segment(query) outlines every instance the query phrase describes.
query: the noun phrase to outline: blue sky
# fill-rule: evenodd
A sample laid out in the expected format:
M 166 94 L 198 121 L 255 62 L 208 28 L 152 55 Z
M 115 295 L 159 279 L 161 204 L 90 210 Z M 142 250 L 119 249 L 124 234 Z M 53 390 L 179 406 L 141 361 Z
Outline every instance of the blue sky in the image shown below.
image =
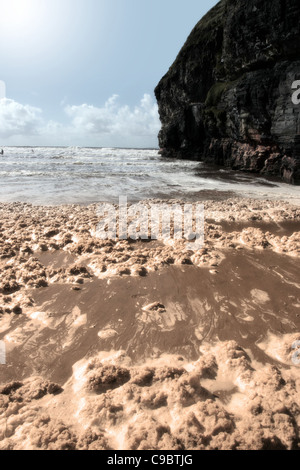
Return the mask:
M 6 97 L 0 92 L 0 145 L 58 145 L 152 147 L 157 146 L 157 134 L 159 127 L 156 104 L 153 91 L 160 78 L 166 73 L 195 24 L 217 1 L 211 0 L 0 0 L 0 79 L 6 84 Z

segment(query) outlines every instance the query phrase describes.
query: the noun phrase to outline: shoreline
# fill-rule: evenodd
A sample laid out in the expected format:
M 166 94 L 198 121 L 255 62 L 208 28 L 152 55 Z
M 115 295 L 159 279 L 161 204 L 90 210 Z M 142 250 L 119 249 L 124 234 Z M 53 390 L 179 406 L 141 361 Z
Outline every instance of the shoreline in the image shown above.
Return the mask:
M 258 200 L 239 197 L 205 202 L 205 246 L 196 252 L 183 252 L 182 241 L 100 241 L 93 236 L 97 224 L 96 205 L 35 206 L 23 203 L 0 203 L 0 340 L 6 343 L 7 365 L 0 365 L 0 449 L 112 449 L 116 450 L 157 449 L 231 449 L 300 448 L 300 368 L 293 361 L 297 350 L 292 347 L 300 340 L 300 281 L 299 277 L 300 237 L 300 208 L 282 201 Z
M 66 204 L 80 204 L 86 206 L 103 201 L 118 203 L 118 195 L 128 195 L 132 203 L 155 197 L 166 200 L 174 198 L 192 202 L 210 200 L 221 200 L 230 198 L 247 197 L 263 200 L 269 199 L 274 200 L 280 199 L 300 205 L 299 188 L 265 177 L 258 177 L 253 174 L 218 168 L 199 162 L 192 161 L 170 160 L 159 157 L 158 152 L 153 150 L 79 149 L 59 149 L 50 148 L 34 152 L 29 149 L 8 151 L 1 173 L 2 190 L 0 192 L 0 201 L 8 203 L 19 201 L 48 206 Z

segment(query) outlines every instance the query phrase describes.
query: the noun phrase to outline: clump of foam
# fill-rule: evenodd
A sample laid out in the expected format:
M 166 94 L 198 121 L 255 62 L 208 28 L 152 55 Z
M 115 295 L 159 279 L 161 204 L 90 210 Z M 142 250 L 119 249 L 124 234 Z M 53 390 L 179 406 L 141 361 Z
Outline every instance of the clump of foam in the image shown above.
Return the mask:
M 206 347 L 198 361 L 190 363 L 184 362 L 178 367 L 178 356 L 163 356 L 146 364 L 134 365 L 124 352 L 100 353 L 90 359 L 80 361 L 74 365 L 72 377 L 62 389 L 54 384 L 38 379 L 8 384 L 0 389 L 0 449 L 116 449 L 135 450 L 252 449 L 298 449 L 300 444 L 299 427 L 300 422 L 299 375 L 298 382 L 288 372 L 273 366 L 253 362 L 244 350 L 233 341 Z M 222 386 L 227 398 L 222 398 Z
M 270 333 L 269 333 L 266 339 L 257 345 L 269 356 L 275 358 L 281 363 L 289 365 L 300 366 L 300 334 L 288 334 L 280 336 Z

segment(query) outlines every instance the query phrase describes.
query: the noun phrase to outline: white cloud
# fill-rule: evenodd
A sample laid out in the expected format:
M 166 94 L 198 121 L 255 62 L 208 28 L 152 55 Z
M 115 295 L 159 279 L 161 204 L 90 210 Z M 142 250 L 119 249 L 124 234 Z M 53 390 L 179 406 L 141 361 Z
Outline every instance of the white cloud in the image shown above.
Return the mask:
M 25 136 L 38 134 L 41 123 L 41 109 L 21 104 L 13 100 L 5 98 L 0 99 L 0 137 L 5 139 L 10 137 L 23 135 Z
M 65 106 L 64 111 L 69 120 L 67 124 L 51 121 L 45 122 L 42 118 L 42 114 L 40 109 L 22 105 L 12 100 L 0 100 L 0 137 L 10 138 L 8 145 L 14 145 L 13 140 L 18 144 L 22 141 L 24 145 L 70 145 L 119 147 L 123 146 L 130 147 L 144 147 L 157 146 L 157 136 L 160 126 L 157 105 L 149 94 L 145 94 L 138 105 L 132 108 L 127 105 L 120 105 L 118 101 L 118 95 L 111 96 L 102 107 L 96 107 L 92 105 L 83 104 L 79 106 Z
M 132 147 L 137 143 L 142 144 L 143 139 L 147 141 L 156 137 L 160 127 L 157 105 L 150 95 L 145 94 L 139 104 L 132 109 L 128 105 L 122 106 L 118 104 L 118 95 L 114 95 L 107 101 L 103 107 L 96 107 L 85 104 L 78 106 L 67 106 L 65 110 L 67 114 L 72 120 L 72 127 L 75 132 L 83 137 L 93 136 L 97 135 L 100 143 L 102 138 L 106 142 L 110 141 L 109 146 L 119 146 L 121 142 L 132 142 Z

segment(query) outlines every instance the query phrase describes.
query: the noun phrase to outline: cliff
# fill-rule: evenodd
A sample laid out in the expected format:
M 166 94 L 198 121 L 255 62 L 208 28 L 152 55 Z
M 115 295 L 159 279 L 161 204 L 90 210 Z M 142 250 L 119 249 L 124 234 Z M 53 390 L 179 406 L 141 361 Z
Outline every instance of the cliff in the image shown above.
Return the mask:
M 196 25 L 174 63 L 155 89 L 162 126 L 159 136 L 159 143 L 164 156 L 202 160 L 240 170 L 277 176 L 290 183 L 300 183 L 300 103 L 291 97 L 300 96 L 292 86 L 300 88 L 300 84 L 295 84 L 300 78 L 300 0 L 222 0 Z

